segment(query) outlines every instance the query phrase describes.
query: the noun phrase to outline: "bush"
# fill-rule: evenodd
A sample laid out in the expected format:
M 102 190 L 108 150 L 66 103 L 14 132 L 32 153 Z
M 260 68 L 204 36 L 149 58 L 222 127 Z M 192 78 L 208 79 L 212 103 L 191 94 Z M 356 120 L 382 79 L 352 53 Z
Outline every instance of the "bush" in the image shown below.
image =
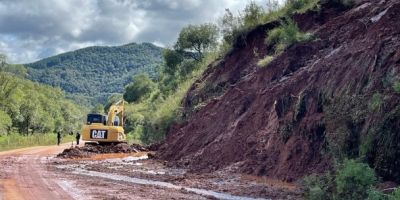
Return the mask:
M 372 97 L 369 103 L 369 110 L 372 111 L 376 111 L 380 109 L 383 103 L 383 98 L 381 94 L 379 93 L 375 93 Z
M 324 175 L 320 176 L 315 175 L 315 174 L 308 176 L 303 179 L 303 185 L 305 188 L 305 195 L 306 199 L 311 200 L 323 200 L 321 199 L 327 200 L 332 199 L 332 191 L 334 187 L 334 182 L 333 175 L 332 177 L 329 173 Z
M 243 24 L 247 29 L 249 29 L 256 26 L 260 24 L 262 24 L 262 17 L 264 13 L 264 11 L 262 7 L 258 5 L 253 1 L 252 1 L 245 7 L 244 11 Z
M 397 188 L 390 194 L 386 194 L 382 192 L 375 189 L 372 189 L 368 191 L 368 200 L 399 200 L 400 198 L 400 187 L 398 188 Z
M 374 170 L 370 168 L 367 164 L 363 163 L 356 162 L 355 160 L 345 160 L 341 168 L 337 172 L 336 181 L 335 179 L 336 185 L 336 190 L 335 199 L 345 200 L 364 199 L 368 198 L 368 191 L 371 187 L 373 185 L 377 182 L 375 175 Z
M 271 45 L 275 45 L 275 53 L 279 53 L 285 49 L 286 47 L 291 45 L 295 43 L 301 42 L 308 41 L 313 39 L 313 35 L 309 33 L 305 33 L 301 32 L 293 20 L 290 19 L 286 19 L 282 24 L 281 26 L 274 29 L 268 32 L 266 42 Z
M 400 93 L 400 82 L 396 82 L 393 84 L 393 88 L 395 92 Z

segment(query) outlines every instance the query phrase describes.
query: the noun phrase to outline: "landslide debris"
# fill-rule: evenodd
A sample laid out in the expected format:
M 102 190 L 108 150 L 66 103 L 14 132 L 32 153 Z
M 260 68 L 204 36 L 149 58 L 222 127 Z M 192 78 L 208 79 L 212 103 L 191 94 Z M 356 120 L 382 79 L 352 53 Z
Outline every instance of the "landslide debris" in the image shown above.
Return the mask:
M 57 157 L 62 158 L 86 158 L 91 156 L 95 154 L 118 153 L 133 153 L 149 151 L 150 150 L 146 147 L 138 144 L 134 144 L 130 145 L 123 143 L 119 144 L 113 145 L 86 145 L 82 147 L 77 146 L 66 149 L 61 153 L 57 155 Z
M 322 173 L 331 167 L 333 158 L 352 158 L 363 157 L 386 180 L 400 181 L 400 162 L 395 162 L 400 156 L 400 95 L 393 86 L 400 81 L 400 2 L 396 0 L 384 0 L 380 1 L 364 0 L 347 10 L 331 4 L 322 5 L 319 12 L 314 11 L 292 17 L 301 30 L 313 33 L 317 39 L 310 42 L 299 43 L 290 46 L 265 67 L 260 68 L 255 65 L 261 57 L 272 54 L 265 44 L 266 31 L 275 27 L 276 23 L 262 25 L 247 34 L 244 41 L 222 59 L 212 64 L 199 80 L 190 88 L 183 102 L 186 121 L 172 126 L 165 141 L 159 148 L 158 157 L 197 172 L 204 172 L 227 169 L 250 174 L 264 175 L 292 182 L 310 173 Z M 255 48 L 259 56 L 254 55 Z

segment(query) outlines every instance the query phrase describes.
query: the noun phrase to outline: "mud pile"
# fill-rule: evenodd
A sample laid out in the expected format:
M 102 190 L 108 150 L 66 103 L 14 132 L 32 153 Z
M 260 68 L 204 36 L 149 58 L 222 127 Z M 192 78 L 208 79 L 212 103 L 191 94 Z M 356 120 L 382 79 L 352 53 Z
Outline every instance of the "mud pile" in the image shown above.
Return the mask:
M 393 89 L 393 84 L 400 81 L 400 2 L 393 0 L 372 1 L 361 1 L 350 10 L 330 3 L 323 5 L 320 12 L 313 11 L 293 17 L 303 31 L 311 32 L 318 38 L 310 42 L 292 45 L 265 67 L 259 68 L 255 64 L 267 54 L 271 54 L 272 49 L 265 44 L 266 31 L 276 27 L 276 22 L 257 27 L 236 43 L 234 50 L 226 55 L 224 59 L 213 63 L 200 79 L 190 89 L 183 103 L 187 121 L 172 127 L 159 151 L 159 157 L 181 166 L 185 166 L 194 171 L 205 172 L 226 168 L 240 172 L 268 176 L 290 181 L 298 179 L 307 174 L 323 172 L 330 168 L 332 157 L 343 156 L 354 158 L 362 156 L 371 164 L 384 179 L 400 181 L 400 162 L 394 162 L 400 155 L 400 104 L 400 94 Z
M 126 144 L 117 144 L 115 145 L 88 145 L 81 147 L 73 147 L 66 149 L 61 153 L 57 155 L 57 157 L 62 158 L 82 158 L 89 157 L 95 154 L 116 153 L 133 153 L 149 151 L 149 149 L 148 148 L 138 144 L 134 144 L 130 145 Z

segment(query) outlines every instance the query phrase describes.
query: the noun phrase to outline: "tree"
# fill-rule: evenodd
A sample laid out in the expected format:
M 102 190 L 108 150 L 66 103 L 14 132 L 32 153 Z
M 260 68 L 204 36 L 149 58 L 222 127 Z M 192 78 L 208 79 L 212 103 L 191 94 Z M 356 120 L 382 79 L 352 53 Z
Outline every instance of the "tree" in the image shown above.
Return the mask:
M 192 54 L 192 58 L 198 61 L 202 59 L 204 52 L 216 47 L 217 43 L 218 33 L 218 29 L 216 25 L 209 23 L 198 25 L 189 25 L 183 28 L 180 33 L 177 41 L 175 45 L 175 49 L 181 51 L 192 51 L 196 54 Z
M 20 107 L 20 111 L 22 118 L 22 124 L 18 127 L 20 128 L 20 132 L 25 134 L 26 135 L 30 134 L 29 133 L 29 129 L 36 125 L 40 122 L 38 118 L 40 110 L 40 105 L 36 96 L 35 93 L 32 93 L 24 100 L 22 105 Z
M 164 61 L 165 59 L 165 64 L 163 70 L 163 72 L 169 75 L 174 76 L 176 71 L 178 71 L 179 65 L 184 59 L 184 56 L 180 53 L 174 50 L 170 49 L 165 49 L 163 53 Z
M 0 69 L 2 69 L 7 63 L 7 58 L 4 54 L 0 54 Z
M 127 102 L 131 103 L 132 102 L 136 102 L 143 99 L 143 98 L 147 96 L 156 88 L 156 84 L 145 74 L 141 74 L 134 76 L 133 81 L 133 82 L 126 86 L 125 89 L 125 94 L 124 92 L 123 97 Z
M 104 105 L 104 110 L 108 111 L 107 110 L 111 107 L 111 105 L 123 99 L 123 95 L 119 93 L 114 93 L 116 94 L 113 94 L 109 97 L 108 98 L 105 107 Z
M 0 135 L 5 134 L 3 133 L 8 132 L 9 128 L 11 127 L 12 123 L 11 119 L 8 114 L 1 110 L 0 111 Z
M 13 74 L 19 77 L 23 77 L 22 78 L 26 76 L 28 72 L 28 71 L 23 65 L 17 64 L 4 64 L 6 65 L 2 66 L 1 71 L 5 71 Z
M 102 104 L 99 103 L 97 104 L 92 108 L 91 113 L 98 114 L 104 114 L 104 108 Z

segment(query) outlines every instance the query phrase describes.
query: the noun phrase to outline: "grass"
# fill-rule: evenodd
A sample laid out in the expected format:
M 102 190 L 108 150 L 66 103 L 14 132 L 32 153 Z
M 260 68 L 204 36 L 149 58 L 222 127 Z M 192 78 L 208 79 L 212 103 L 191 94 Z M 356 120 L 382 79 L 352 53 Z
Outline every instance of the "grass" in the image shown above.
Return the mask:
M 35 146 L 42 146 L 55 145 L 57 144 L 57 140 L 56 135 L 55 133 L 51 134 L 52 133 L 44 134 L 35 134 L 27 136 L 24 136 L 17 133 L 12 133 L 8 135 L 0 135 L 0 151 L 2 151 L 16 149 Z M 75 139 L 74 135 L 65 135 L 62 139 L 62 143 L 74 141 Z
M 400 82 L 396 82 L 393 84 L 393 88 L 396 93 L 400 93 Z
M 369 110 L 371 111 L 375 111 L 379 110 L 382 106 L 383 102 L 383 98 L 382 94 L 379 93 L 375 93 L 372 97 L 369 102 Z
M 289 19 L 286 19 L 282 24 L 282 25 L 268 32 L 266 41 L 267 43 L 275 46 L 275 53 L 278 54 L 284 50 L 287 47 L 295 43 L 309 41 L 315 38 L 314 37 L 311 33 L 305 33 L 301 32 L 293 20 Z
M 264 67 L 268 65 L 274 58 L 273 56 L 268 55 L 266 56 L 262 59 L 261 59 L 257 62 L 257 66 L 262 67 Z
M 264 14 L 263 19 L 263 23 L 266 23 L 278 20 L 285 17 L 291 17 L 293 14 L 298 13 L 304 13 L 308 11 L 309 10 L 319 10 L 320 8 L 319 0 L 300 0 L 296 1 L 286 1 L 286 3 L 282 6 L 276 9 L 273 9 L 269 10 Z

